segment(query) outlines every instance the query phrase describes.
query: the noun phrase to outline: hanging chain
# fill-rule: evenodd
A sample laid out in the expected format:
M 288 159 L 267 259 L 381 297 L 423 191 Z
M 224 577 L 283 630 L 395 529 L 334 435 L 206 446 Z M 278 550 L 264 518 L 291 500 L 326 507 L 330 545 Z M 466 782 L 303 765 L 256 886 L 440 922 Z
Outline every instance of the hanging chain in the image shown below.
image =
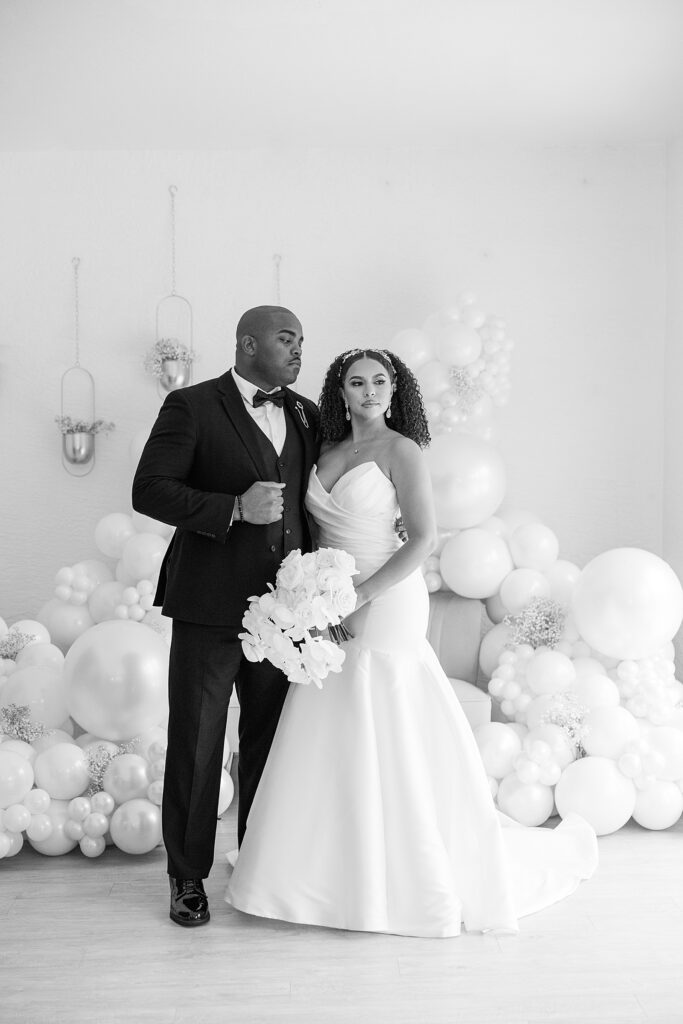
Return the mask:
M 276 301 L 279 306 L 281 302 L 280 281 L 280 267 L 282 259 L 281 254 L 273 254 L 273 260 L 275 268 L 275 279 Z
M 76 257 L 72 259 L 74 271 L 74 303 L 75 325 L 75 348 L 76 352 L 75 365 L 80 367 L 80 336 L 79 305 L 79 269 L 80 259 Z
M 178 188 L 174 185 L 170 185 L 169 190 L 171 198 L 171 255 L 172 295 L 176 295 L 176 230 L 175 207 L 175 196 Z

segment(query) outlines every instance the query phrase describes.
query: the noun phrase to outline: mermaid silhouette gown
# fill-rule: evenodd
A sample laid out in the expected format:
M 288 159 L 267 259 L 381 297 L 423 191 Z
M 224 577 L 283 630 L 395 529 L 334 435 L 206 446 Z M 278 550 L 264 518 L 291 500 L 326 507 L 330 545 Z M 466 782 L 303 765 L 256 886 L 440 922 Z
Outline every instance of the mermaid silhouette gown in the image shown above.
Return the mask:
M 472 730 L 426 637 L 429 597 L 419 570 L 363 608 L 355 637 L 345 645 L 346 657 L 341 674 L 329 674 L 322 687 L 291 685 L 271 750 L 250 814 L 246 832 L 225 898 L 239 910 L 262 917 L 335 928 L 419 936 L 449 937 L 467 931 L 517 932 L 517 919 L 566 897 L 597 868 L 597 842 L 592 828 L 579 816 L 568 817 L 555 829 L 522 827 L 496 810 Z M 305 505 L 320 526 L 320 546 L 343 548 L 355 556 L 360 580 L 372 574 L 400 545 L 393 526 L 398 510 L 395 488 L 376 463 L 368 462 L 349 470 L 327 494 L 313 468 Z

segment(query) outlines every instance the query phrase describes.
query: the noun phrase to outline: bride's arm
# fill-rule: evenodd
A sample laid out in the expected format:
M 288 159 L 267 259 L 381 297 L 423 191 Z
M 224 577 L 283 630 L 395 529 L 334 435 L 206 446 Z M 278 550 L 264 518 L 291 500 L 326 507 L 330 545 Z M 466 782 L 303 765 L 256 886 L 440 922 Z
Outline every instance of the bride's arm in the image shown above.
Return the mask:
M 403 521 L 409 539 L 388 559 L 381 568 L 357 587 L 357 608 L 373 600 L 389 588 L 400 582 L 418 568 L 433 551 L 437 542 L 437 534 L 431 480 L 424 457 L 418 445 L 408 438 L 399 438 L 392 449 L 389 469 L 392 482 L 395 487 Z

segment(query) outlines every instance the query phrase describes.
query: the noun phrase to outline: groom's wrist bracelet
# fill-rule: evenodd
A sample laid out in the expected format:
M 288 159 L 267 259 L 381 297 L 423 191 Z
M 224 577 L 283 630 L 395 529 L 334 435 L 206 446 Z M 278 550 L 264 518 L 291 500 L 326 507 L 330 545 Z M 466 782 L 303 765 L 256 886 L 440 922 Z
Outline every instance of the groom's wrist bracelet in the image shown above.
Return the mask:
M 236 500 L 238 512 L 239 521 L 244 523 L 244 515 L 241 495 L 237 495 Z

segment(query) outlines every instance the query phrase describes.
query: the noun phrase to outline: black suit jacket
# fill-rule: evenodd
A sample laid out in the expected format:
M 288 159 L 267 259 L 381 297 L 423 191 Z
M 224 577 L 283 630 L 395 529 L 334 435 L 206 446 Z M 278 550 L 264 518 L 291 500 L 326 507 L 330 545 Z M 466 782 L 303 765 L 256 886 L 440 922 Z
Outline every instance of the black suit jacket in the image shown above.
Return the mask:
M 250 596 L 264 592 L 273 580 L 283 552 L 273 553 L 264 540 L 267 527 L 238 523 L 230 526 L 236 495 L 244 493 L 255 481 L 271 479 L 257 445 L 249 443 L 258 427 L 250 416 L 230 371 L 220 377 L 168 393 L 140 459 L 133 483 L 133 509 L 176 528 L 161 568 L 155 604 L 162 604 L 164 614 L 185 621 L 213 625 L 239 627 Z M 287 388 L 285 402 L 303 442 L 304 460 L 303 486 L 300 498 L 307 540 L 312 547 L 313 525 L 303 507 L 306 482 L 319 453 L 319 413 L 314 403 Z

